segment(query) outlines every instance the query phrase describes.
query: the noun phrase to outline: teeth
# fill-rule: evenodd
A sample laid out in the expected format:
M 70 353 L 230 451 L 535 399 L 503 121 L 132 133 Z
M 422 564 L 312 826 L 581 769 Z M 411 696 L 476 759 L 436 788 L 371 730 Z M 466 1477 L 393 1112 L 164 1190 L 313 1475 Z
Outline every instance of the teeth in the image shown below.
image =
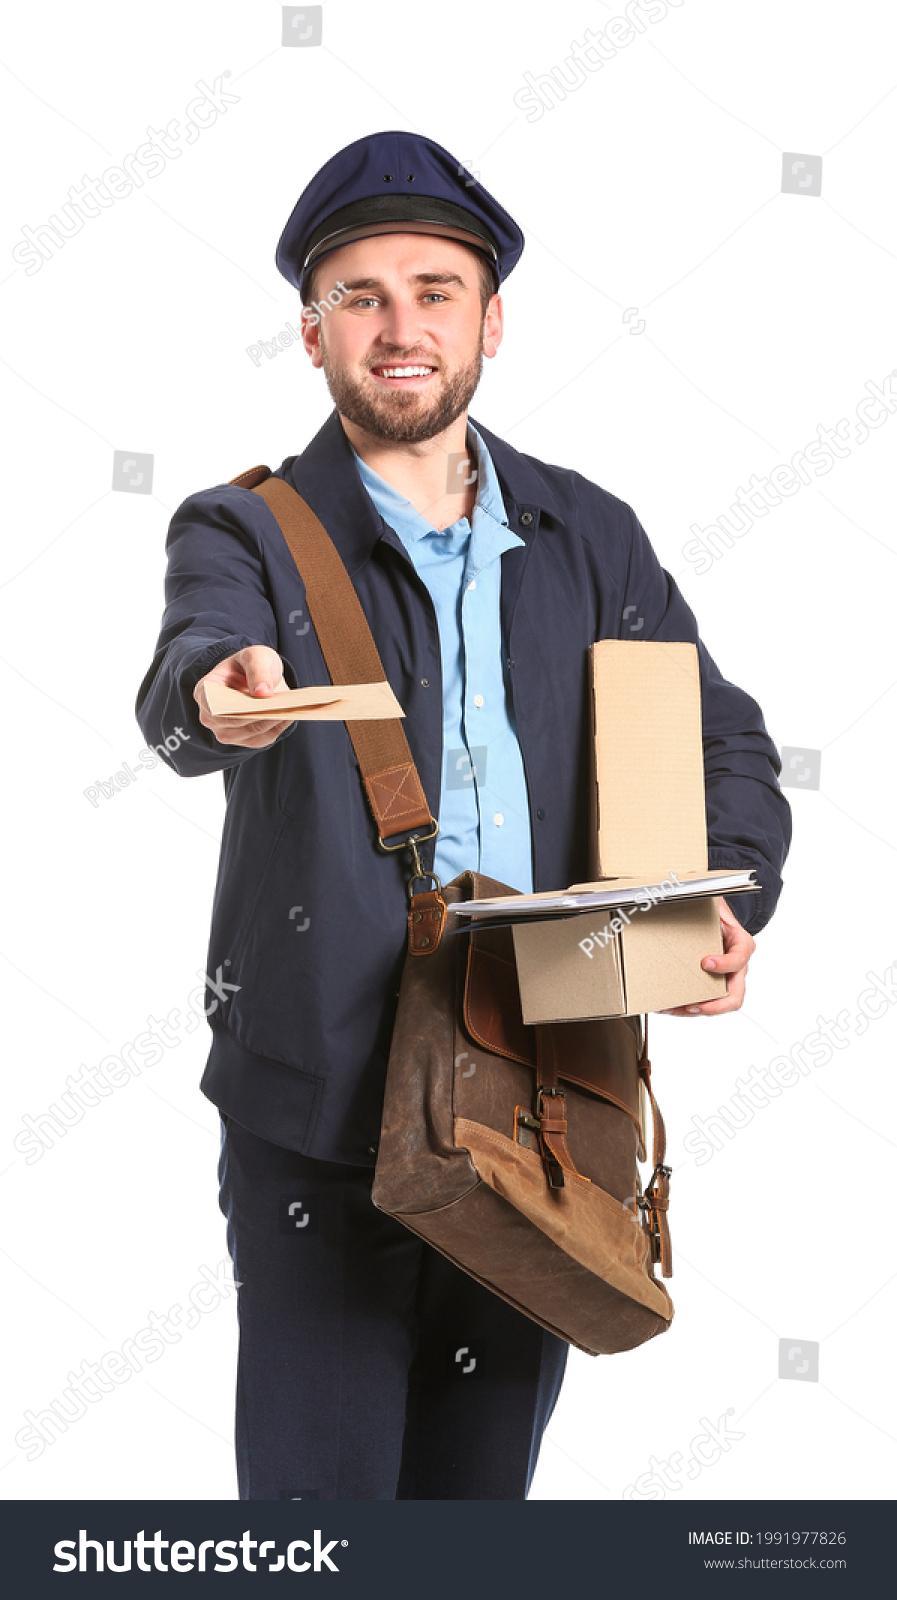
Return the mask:
M 423 366 L 417 367 L 404 367 L 384 368 L 380 369 L 380 375 L 386 377 L 426 376 L 433 370 L 429 367 Z

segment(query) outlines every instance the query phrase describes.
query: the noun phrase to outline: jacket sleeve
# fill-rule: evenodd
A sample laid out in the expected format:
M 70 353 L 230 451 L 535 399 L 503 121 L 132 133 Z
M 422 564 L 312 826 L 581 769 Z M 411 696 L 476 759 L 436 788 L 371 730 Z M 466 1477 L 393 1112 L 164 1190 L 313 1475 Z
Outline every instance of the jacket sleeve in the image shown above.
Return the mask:
M 731 905 L 735 915 L 752 935 L 763 929 L 773 915 L 782 887 L 781 871 L 791 842 L 791 809 L 777 782 L 781 767 L 779 754 L 766 729 L 760 706 L 752 697 L 725 678 L 699 637 L 697 621 L 670 574 L 662 567 L 640 523 L 630 509 L 632 532 L 619 635 L 628 638 L 633 626 L 644 639 L 693 642 L 697 647 L 701 684 L 704 764 L 709 868 L 754 868 L 761 893 L 732 896 Z
M 193 691 L 198 682 L 216 663 L 250 645 L 267 645 L 279 651 L 276 621 L 269 596 L 259 538 L 252 528 L 253 498 L 248 491 L 226 486 L 192 495 L 175 511 L 166 541 L 165 611 L 153 660 L 136 696 L 137 722 L 149 746 L 160 746 L 159 755 L 179 776 L 192 777 L 233 767 L 266 752 L 220 744 L 201 723 Z M 189 736 L 169 752 L 163 741 L 179 727 Z M 284 660 L 284 675 L 291 688 L 299 687 L 292 666 Z M 294 732 L 292 724 L 279 738 Z

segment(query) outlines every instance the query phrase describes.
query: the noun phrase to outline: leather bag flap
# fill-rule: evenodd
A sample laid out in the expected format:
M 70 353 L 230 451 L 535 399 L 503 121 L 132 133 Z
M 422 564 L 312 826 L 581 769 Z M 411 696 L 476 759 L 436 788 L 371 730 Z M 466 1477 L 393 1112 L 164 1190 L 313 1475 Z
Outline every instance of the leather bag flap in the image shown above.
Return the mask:
M 464 996 L 464 1022 L 471 1039 L 492 1053 L 536 1067 L 536 1028 L 523 1023 L 511 929 L 506 928 L 481 930 L 470 935 Z M 557 1033 L 558 1074 L 561 1078 L 592 1091 L 628 1112 L 636 1123 L 644 1144 L 644 1129 L 639 1082 L 637 1039 L 626 1017 L 550 1024 Z

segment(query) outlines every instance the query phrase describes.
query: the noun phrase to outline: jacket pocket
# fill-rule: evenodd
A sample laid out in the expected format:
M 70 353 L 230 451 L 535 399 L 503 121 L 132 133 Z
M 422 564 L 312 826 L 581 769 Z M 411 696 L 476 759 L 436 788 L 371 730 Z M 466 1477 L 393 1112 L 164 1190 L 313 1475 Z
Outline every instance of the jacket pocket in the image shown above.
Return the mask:
M 264 894 L 272 879 L 277 858 L 287 830 L 293 821 L 289 815 L 282 813 L 266 854 L 256 875 L 254 886 L 246 882 L 243 873 L 235 874 L 233 863 L 228 863 L 225 870 L 231 878 L 238 875 L 243 893 L 248 893 L 246 904 L 232 923 L 233 933 L 227 927 L 227 918 L 223 907 L 215 918 L 214 943 L 220 949 L 228 944 L 227 957 L 232 971 L 237 972 L 243 958 L 260 907 L 264 902 Z

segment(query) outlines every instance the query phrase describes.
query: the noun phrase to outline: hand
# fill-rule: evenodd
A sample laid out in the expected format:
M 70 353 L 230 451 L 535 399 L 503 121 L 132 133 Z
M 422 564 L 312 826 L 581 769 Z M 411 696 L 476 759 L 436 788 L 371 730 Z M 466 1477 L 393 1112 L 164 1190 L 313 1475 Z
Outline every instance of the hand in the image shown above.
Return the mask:
M 252 722 L 243 717 L 214 716 L 210 710 L 204 686 L 210 681 L 251 694 L 261 699 L 288 690 L 289 686 L 284 679 L 282 659 L 272 648 L 252 645 L 218 663 L 194 688 L 194 698 L 198 704 L 200 723 L 209 729 L 220 744 L 262 749 L 272 744 L 290 723 L 286 721 L 273 721 L 269 718 Z
M 755 941 L 736 919 L 724 898 L 719 898 L 720 917 L 724 951 L 722 956 L 715 954 L 702 958 L 701 966 L 706 970 L 727 974 L 727 989 L 724 997 L 691 1006 L 681 1006 L 658 1013 L 673 1016 L 715 1015 L 739 1009 L 743 1003 L 745 991 L 745 978 L 750 958 L 756 947 Z

